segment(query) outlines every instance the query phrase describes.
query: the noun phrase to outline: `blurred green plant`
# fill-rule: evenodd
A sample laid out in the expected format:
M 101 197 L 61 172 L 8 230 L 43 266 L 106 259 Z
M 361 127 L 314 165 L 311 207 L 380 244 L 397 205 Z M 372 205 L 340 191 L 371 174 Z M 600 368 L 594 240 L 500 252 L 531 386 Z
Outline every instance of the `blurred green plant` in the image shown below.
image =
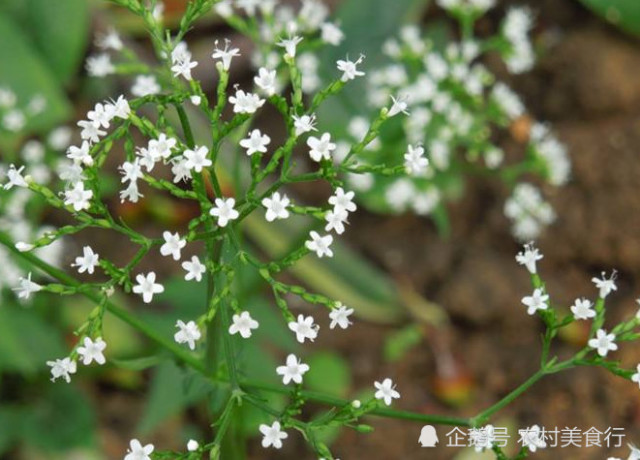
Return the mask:
M 584 5 L 606 21 L 628 33 L 635 35 L 640 35 L 640 3 L 636 0 L 578 0 Z

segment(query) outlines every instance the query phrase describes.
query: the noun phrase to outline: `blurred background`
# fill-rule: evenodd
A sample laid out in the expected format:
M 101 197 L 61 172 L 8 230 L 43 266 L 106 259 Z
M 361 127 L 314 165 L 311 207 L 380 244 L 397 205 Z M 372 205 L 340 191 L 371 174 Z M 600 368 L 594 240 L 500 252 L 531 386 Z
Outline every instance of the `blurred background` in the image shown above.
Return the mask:
M 516 266 L 514 256 L 520 248 L 510 235 L 502 205 L 510 190 L 488 178 L 473 178 L 462 197 L 448 205 L 450 232 L 445 236 L 430 219 L 412 215 L 384 216 L 361 210 L 353 215 L 344 242 L 346 255 L 336 264 L 313 264 L 291 274 L 292 279 L 312 287 L 323 286 L 339 298 L 354 298 L 364 305 L 349 333 L 328 332 L 328 322 L 319 319 L 321 334 L 304 356 L 311 369 L 304 382 L 309 388 L 353 399 L 370 393 L 373 381 L 392 375 L 402 396 L 395 407 L 427 413 L 471 416 L 492 404 L 538 370 L 541 323 L 524 313 L 519 300 L 531 290 L 526 271 Z M 618 269 L 618 290 L 607 301 L 611 323 L 634 314 L 640 292 L 640 210 L 638 146 L 640 142 L 640 7 L 635 1 L 522 0 L 501 2 L 477 23 L 476 34 L 490 34 L 511 5 L 529 5 L 537 21 L 532 36 L 540 59 L 532 71 L 514 78 L 489 56 L 485 65 L 520 94 L 533 118 L 550 122 L 560 140 L 567 145 L 574 169 L 568 186 L 547 192 L 559 218 L 537 242 L 545 256 L 538 267 L 556 303 L 570 305 L 577 296 L 595 297 L 591 279 L 603 270 Z M 100 369 L 85 368 L 70 385 L 50 382 L 45 360 L 64 355 L 76 340 L 72 333 L 92 308 L 84 299 L 39 296 L 26 307 L 4 290 L 0 310 L 0 458 L 13 459 L 120 459 L 134 436 L 153 443 L 160 449 L 182 449 L 187 439 L 210 438 L 209 420 L 221 405 L 207 382 L 177 366 L 119 321 L 108 319 L 105 331 L 112 363 Z M 27 137 L 0 136 L 0 158 L 7 162 L 29 138 L 65 124 L 72 127 L 97 100 L 122 93 L 131 83 L 120 78 L 97 79 L 86 76 L 83 61 L 95 51 L 94 39 L 114 25 L 129 48 L 153 62 L 153 54 L 143 26 L 126 11 L 101 1 L 0 0 L 0 87 L 8 85 L 23 99 L 41 93 L 48 101 L 47 110 L 29 122 Z M 518 429 L 536 423 L 546 428 L 623 429 L 622 447 L 560 447 L 534 455 L 542 459 L 597 459 L 627 456 L 626 442 L 640 442 L 640 394 L 636 384 L 609 375 L 599 368 L 582 368 L 547 377 L 498 415 L 493 425 L 508 427 L 514 447 Z M 328 3 L 356 51 L 362 46 L 374 63 L 382 41 L 408 20 L 456 36 L 456 27 L 440 8 L 423 0 L 333 0 Z M 347 429 L 325 433 L 332 450 L 341 459 L 460 459 L 484 457 L 469 450 L 446 446 L 448 427 L 436 427 L 441 443 L 436 449 L 419 448 L 420 423 L 371 418 L 375 431 L 365 435 Z M 259 307 L 260 334 L 244 353 L 245 366 L 254 378 L 276 382 L 274 368 L 287 353 L 299 349 L 256 279 L 245 276 L 242 302 Z M 170 282 L 160 304 L 147 309 L 124 297 L 119 300 L 167 335 L 172 335 L 175 318 L 196 316 L 205 297 L 204 286 L 187 285 L 164 259 L 148 257 L 140 268 L 153 269 Z M 211 15 L 202 19 L 186 39 L 199 65 L 193 74 L 211 94 L 216 84 L 214 64 L 209 57 L 215 40 L 228 38 L 244 52 L 232 65 L 236 82 L 251 82 L 250 41 Z M 153 234 L 185 223 L 199 212 L 161 196 L 150 196 L 136 205 L 120 205 L 116 195 L 118 178 L 115 173 L 104 182 L 114 193 L 112 206 L 128 222 Z M 249 439 L 246 452 L 238 445 L 237 459 L 313 459 L 300 436 L 291 436 L 282 451 L 262 450 L 255 436 L 261 416 L 246 407 L 242 414 L 242 435 Z M 57 257 L 67 267 L 85 243 L 123 263 L 134 251 L 107 235 L 89 234 L 64 242 Z M 576 324 L 560 336 L 553 350 L 563 357 L 584 346 L 589 325 Z M 266 252 L 279 238 L 256 224 L 247 235 L 259 251 Z M 640 345 L 624 344 L 615 355 L 628 367 L 637 366 Z M 300 201 L 320 202 L 326 191 L 300 187 L 292 191 Z M 67 217 L 36 208 L 35 214 L 43 225 L 65 225 Z M 168 25 L 184 11 L 184 0 L 165 1 Z M 517 126 L 499 144 L 507 152 L 520 146 Z M 283 131 L 266 117 L 260 121 L 276 140 Z M 357 273 L 357 279 L 343 278 L 344 272 Z

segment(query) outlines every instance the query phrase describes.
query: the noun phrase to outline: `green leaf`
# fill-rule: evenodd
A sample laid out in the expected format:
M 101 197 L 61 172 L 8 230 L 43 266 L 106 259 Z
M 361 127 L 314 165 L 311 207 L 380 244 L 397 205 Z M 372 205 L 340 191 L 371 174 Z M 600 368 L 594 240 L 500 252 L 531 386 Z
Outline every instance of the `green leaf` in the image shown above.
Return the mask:
M 39 54 L 33 47 L 21 28 L 13 22 L 11 18 L 0 12 L 0 56 L 2 56 L 2 62 L 0 66 L 0 85 L 11 89 L 18 97 L 18 107 L 24 108 L 35 95 L 41 95 L 46 99 L 47 105 L 46 110 L 37 115 L 28 117 L 27 131 L 41 131 L 49 129 L 69 118 L 71 109 L 65 95 L 59 85 L 57 77 L 48 67 Z M 51 2 L 57 4 L 62 2 Z
M 53 384 L 46 386 L 44 397 L 31 407 L 24 409 L 22 417 L 23 421 L 20 433 L 22 440 L 27 444 L 45 451 L 68 449 L 75 446 L 88 446 L 92 444 L 96 426 L 96 417 L 86 397 L 78 389 L 66 384 Z
M 151 356 L 133 359 L 113 359 L 109 360 L 116 366 L 124 369 L 136 371 L 141 371 L 155 366 L 166 360 L 169 356 L 155 355 Z
M 67 83 L 77 70 L 83 56 L 87 44 L 89 20 L 88 9 L 88 2 L 84 0 L 66 0 L 62 1 L 40 0 L 27 0 L 28 5 L 27 26 L 34 42 L 44 59 L 48 62 L 51 69 L 61 83 Z
M 389 335 L 386 340 L 384 346 L 384 356 L 387 361 L 396 361 L 400 359 L 412 348 L 422 341 L 423 335 L 420 326 L 415 323 L 404 328 Z
M 184 409 L 199 400 L 203 399 L 213 388 L 206 378 L 196 374 L 192 371 L 180 368 L 173 362 L 164 362 L 157 367 L 151 384 L 150 393 L 142 418 L 137 429 L 143 434 L 148 434 L 164 420 L 179 413 Z
M 33 310 L 27 310 L 18 306 L 3 305 L 0 309 L 0 371 L 6 371 L 17 372 L 30 375 L 40 372 L 46 372 L 45 361 L 62 356 L 66 353 L 60 334 L 51 324 L 46 322 Z
M 637 0 L 580 0 L 584 5 L 610 23 L 631 34 L 640 35 L 640 2 Z
M 350 368 L 346 360 L 337 354 L 329 352 L 317 352 L 304 361 L 311 367 L 304 378 L 305 382 L 309 389 L 324 393 L 343 397 L 347 395 L 351 386 L 351 375 Z

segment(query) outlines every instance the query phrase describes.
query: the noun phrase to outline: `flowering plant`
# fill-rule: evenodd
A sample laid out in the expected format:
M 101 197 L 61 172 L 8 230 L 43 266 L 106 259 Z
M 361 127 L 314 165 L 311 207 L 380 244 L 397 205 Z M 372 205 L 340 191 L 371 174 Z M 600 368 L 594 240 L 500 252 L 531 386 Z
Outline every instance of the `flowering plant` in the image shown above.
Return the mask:
M 364 400 L 346 400 L 303 389 L 305 375 L 311 367 L 294 353 L 272 371 L 283 379 L 280 386 L 247 379 L 240 364 L 241 348 L 261 326 L 251 306 L 240 302 L 238 273 L 249 268 L 268 287 L 288 329 L 299 343 L 313 342 L 320 332 L 314 315 L 294 314 L 289 300 L 295 296 L 328 312 L 331 329 L 348 329 L 352 324 L 353 308 L 288 281 L 284 273 L 305 257 L 332 258 L 334 238 L 346 231 L 349 215 L 358 209 L 350 186 L 355 175 L 402 176 L 425 170 L 430 165 L 423 148 L 410 146 L 403 163 L 387 165 L 382 157 L 364 162 L 363 152 L 395 118 L 406 115 L 407 104 L 401 95 L 380 108 L 355 142 L 340 155 L 331 133 L 319 131 L 316 112 L 327 99 L 340 93 L 352 80 L 365 76 L 364 56 L 337 60 L 335 79 L 322 89 L 300 60 L 305 53 L 322 44 L 337 44 L 343 39 L 339 27 L 326 19 L 327 10 L 317 1 L 306 0 L 298 13 L 276 7 L 276 2 L 241 0 L 235 3 L 247 16 L 242 17 L 229 1 L 197 0 L 190 2 L 174 36 L 163 27 L 161 3 L 136 0 L 113 0 L 141 18 L 149 32 L 160 64 L 154 67 L 139 61 L 113 31 L 99 39 L 99 47 L 116 52 L 121 60 L 113 64 L 110 53 L 90 57 L 86 66 L 92 76 L 137 73 L 130 99 L 123 95 L 96 104 L 79 123 L 81 141 L 67 149 L 67 160 L 55 183 L 34 173 L 38 168 L 8 165 L 2 199 L 29 191 L 50 207 L 70 213 L 74 222 L 34 236 L 27 233 L 19 242 L 5 231 L 0 232 L 0 242 L 15 258 L 42 271 L 48 277 L 42 280 L 30 272 L 16 280 L 14 292 L 26 301 L 37 293 L 87 296 L 96 306 L 75 333 L 78 338 L 69 354 L 47 362 L 53 379 L 70 382 L 79 365 L 106 364 L 110 342 L 103 329 L 106 314 L 115 316 L 156 342 L 180 363 L 224 391 L 224 401 L 213 422 L 212 439 L 189 441 L 184 452 L 156 451 L 155 446 L 132 439 L 124 460 L 195 459 L 207 452 L 211 458 L 220 458 L 236 414 L 246 404 L 259 409 L 271 422 L 259 425 L 263 448 L 280 449 L 294 430 L 300 432 L 316 456 L 335 458 L 318 434 L 328 427 L 349 427 L 364 433 L 372 430 L 361 418 L 371 415 L 482 429 L 487 435 L 475 448 L 493 450 L 498 458 L 508 458 L 492 440 L 489 419 L 544 376 L 578 366 L 599 366 L 625 378 L 640 382 L 640 368 L 631 371 L 606 358 L 621 342 L 638 339 L 638 316 L 605 330 L 605 299 L 616 287 L 614 276 L 593 279 L 600 292 L 595 303 L 580 297 L 567 313 L 552 303 L 535 265 L 543 256 L 530 244 L 515 259 L 530 272 L 534 292 L 521 300 L 530 315 L 537 315 L 545 326 L 539 370 L 520 386 L 475 417 L 459 418 L 388 409 L 401 396 L 392 379 L 382 376 L 373 385 L 373 396 Z M 258 68 L 251 88 L 229 87 L 231 68 L 242 51 L 229 42 L 216 42 L 213 52 L 218 78 L 215 101 L 210 101 L 191 71 L 198 67 L 183 38 L 195 21 L 213 7 L 230 24 L 258 42 Z M 186 282 L 208 284 L 199 317 L 176 319 L 173 337 L 165 335 L 113 301 L 116 290 L 135 295 L 147 305 L 163 295 L 166 287 L 159 272 L 140 269 L 142 261 L 153 252 L 182 267 Z M 198 206 L 198 214 L 181 229 L 165 229 L 153 237 L 130 226 L 106 204 L 103 178 L 109 163 L 115 161 L 120 175 L 120 201 L 133 203 L 155 193 Z M 89 228 L 123 237 L 137 249 L 134 256 L 122 267 L 87 244 L 70 266 L 91 281 L 81 281 L 47 261 L 39 251 Z M 270 223 L 303 217 L 313 219 L 306 238 L 281 259 L 266 260 L 242 239 L 243 222 L 256 213 Z M 592 320 L 588 345 L 567 360 L 552 355 L 551 342 L 561 329 L 575 321 Z M 293 184 L 322 182 L 331 188 L 323 207 L 294 203 L 285 189 Z M 256 116 L 269 107 L 280 115 L 287 138 L 279 147 L 257 125 Z M 545 447 L 544 441 L 530 435 L 517 458 Z M 309 401 L 331 406 L 309 420 L 301 415 Z M 284 394 L 288 401 L 281 411 L 270 404 L 265 394 Z M 231 165 L 235 177 L 232 186 L 225 185 L 225 165 Z M 464 58 L 461 47 L 453 47 L 452 58 Z M 407 52 L 424 42 L 407 40 Z M 193 255 L 191 247 L 205 246 L 199 255 Z M 522 55 L 510 65 L 523 68 Z M 484 137 L 472 150 L 488 145 Z M 467 131 L 454 144 L 469 140 Z M 458 1 L 451 11 L 463 11 Z M 463 13 L 464 22 L 475 16 Z M 480 70 L 480 87 L 486 74 Z M 439 123 L 452 123 L 446 116 Z
M 398 37 L 386 40 L 383 50 L 390 60 L 388 64 L 369 73 L 366 100 L 374 107 L 382 107 L 390 97 L 395 97 L 409 115 L 384 129 L 378 139 L 368 144 L 357 158 L 364 164 L 382 162 L 399 165 L 404 151 L 404 163 L 409 176 L 391 177 L 367 175 L 347 176 L 347 183 L 358 192 L 361 200 L 374 210 L 399 213 L 411 210 L 419 215 L 432 215 L 442 230 L 448 227 L 444 203 L 460 195 L 467 176 L 475 174 L 495 175 L 514 189 L 505 206 L 505 214 L 512 222 L 513 235 L 522 242 L 537 238 L 544 227 L 555 220 L 555 213 L 534 184 L 518 182 L 525 173 L 537 174 L 554 186 L 561 186 L 568 180 L 571 166 L 565 147 L 558 141 L 546 124 L 528 122 L 525 106 L 518 96 L 483 64 L 483 58 L 493 53 L 501 57 L 506 69 L 513 74 L 524 73 L 533 67 L 535 57 L 529 34 L 533 26 L 533 14 L 525 7 L 514 7 L 509 10 L 496 34 L 488 37 L 474 36 L 474 25 L 494 5 L 494 1 L 442 1 L 436 2 L 458 21 L 460 39 L 443 41 L 442 36 L 427 31 L 425 37 L 417 26 L 403 26 Z M 507 159 L 503 150 L 495 145 L 495 141 L 509 127 L 525 146 L 520 159 Z M 360 140 L 367 134 L 367 120 L 357 116 L 348 125 L 348 142 L 338 142 L 338 154 L 349 151 L 349 142 Z M 423 157 L 426 150 L 430 161 Z

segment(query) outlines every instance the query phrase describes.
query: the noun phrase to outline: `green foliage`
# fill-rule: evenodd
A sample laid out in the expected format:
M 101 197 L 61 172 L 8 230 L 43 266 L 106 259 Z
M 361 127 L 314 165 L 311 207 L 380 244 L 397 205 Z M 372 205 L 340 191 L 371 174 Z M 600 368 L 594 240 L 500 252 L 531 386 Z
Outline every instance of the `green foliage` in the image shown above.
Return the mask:
M 395 331 L 388 336 L 385 342 L 384 349 L 384 356 L 387 361 L 397 361 L 403 358 L 409 350 L 418 344 L 422 340 L 423 336 L 421 327 L 417 324 L 412 324 L 402 329 Z
M 636 0 L 580 0 L 584 5 L 610 23 L 629 33 L 636 35 L 640 35 L 640 3 Z
M 30 395 L 28 403 L 19 403 L 7 404 L 0 406 L 0 453 L 5 452 L 17 443 L 23 443 L 31 447 L 50 453 L 80 446 L 89 446 L 94 442 L 95 424 L 95 414 L 86 397 L 76 389 L 67 385 L 47 385 L 42 392 L 38 392 Z
M 23 109 L 35 95 L 41 95 L 46 101 L 46 108 L 42 113 L 28 117 L 26 132 L 44 132 L 67 120 L 71 114 L 71 108 L 62 86 L 68 83 L 77 70 L 87 45 L 89 20 L 87 0 L 67 0 L 60 2 L 45 0 L 6 0 L 0 3 L 0 54 L 2 61 L 0 68 L 0 86 L 8 88 L 16 94 L 18 99 L 18 108 Z M 0 140 L 0 146 L 11 146 L 15 141 L 12 136 L 5 135 Z
M 42 371 L 43 362 L 64 353 L 65 348 L 59 332 L 51 322 L 47 322 L 35 312 L 16 305 L 5 303 L 0 310 L 0 372 L 16 372 L 30 377 Z
M 38 0 L 26 0 L 28 12 L 24 26 L 32 33 L 31 37 L 38 50 L 60 82 L 64 84 L 68 83 L 75 73 L 82 59 L 87 43 L 89 20 L 87 0 L 66 0 L 62 1 Z
M 170 417 L 180 413 L 187 407 L 202 399 L 212 390 L 212 386 L 206 378 L 190 370 L 184 369 L 172 362 L 165 362 L 157 366 L 149 391 L 148 399 L 137 429 L 142 433 L 149 433 L 163 421 Z
M 348 34 L 348 39 L 338 46 L 325 48 L 321 54 L 319 74 L 329 80 L 335 75 L 335 64 L 338 59 L 344 59 L 347 55 L 355 59 L 360 52 L 366 56 L 366 67 L 373 68 L 380 65 L 384 58 L 380 51 L 385 40 L 396 33 L 399 27 L 408 21 L 419 17 L 428 4 L 427 0 L 394 0 L 392 7 L 387 0 L 347 0 L 342 2 L 335 16 L 336 21 Z M 360 111 L 365 95 L 365 82 L 361 80 L 350 81 L 350 90 L 340 97 L 327 100 L 319 111 L 319 119 L 322 127 L 336 135 L 343 135 L 351 117 Z
M 305 378 L 305 382 L 310 389 L 328 394 L 342 397 L 347 396 L 351 388 L 351 374 L 348 362 L 338 354 L 330 352 L 318 352 L 308 357 L 305 361 L 311 367 Z

